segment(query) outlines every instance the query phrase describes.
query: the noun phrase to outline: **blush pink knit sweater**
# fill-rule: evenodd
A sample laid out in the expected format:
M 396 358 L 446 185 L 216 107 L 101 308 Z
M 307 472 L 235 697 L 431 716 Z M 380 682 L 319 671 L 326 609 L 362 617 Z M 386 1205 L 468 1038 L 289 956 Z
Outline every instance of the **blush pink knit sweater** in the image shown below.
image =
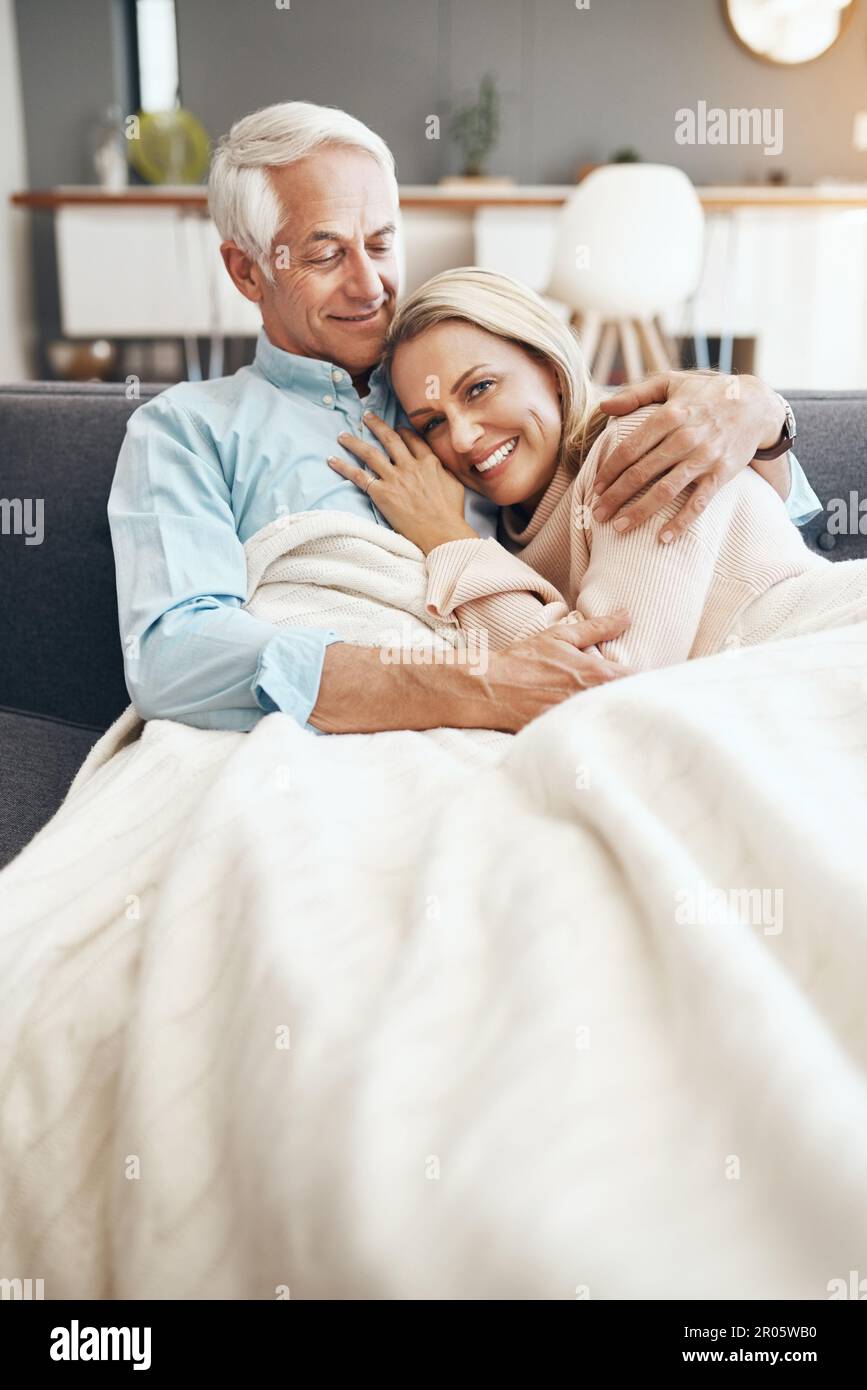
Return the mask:
M 615 446 L 657 407 L 650 406 L 624 418 L 613 418 L 594 444 L 578 474 L 561 463 L 529 523 L 522 526 L 514 507 L 502 510 L 500 522 L 501 543 L 493 539 L 459 540 L 438 546 L 427 555 L 428 611 L 443 618 L 453 614 L 464 631 L 484 632 L 492 650 L 558 622 L 573 610 L 588 618 L 628 608 L 632 623 L 622 637 L 602 645 L 603 654 L 637 669 L 656 668 L 772 636 L 799 602 L 805 588 L 826 590 L 837 566 L 809 550 L 775 490 L 750 467 L 718 492 L 684 535 L 667 545 L 657 540 L 665 519 L 675 515 L 683 499 L 625 535 L 592 519 L 596 472 Z

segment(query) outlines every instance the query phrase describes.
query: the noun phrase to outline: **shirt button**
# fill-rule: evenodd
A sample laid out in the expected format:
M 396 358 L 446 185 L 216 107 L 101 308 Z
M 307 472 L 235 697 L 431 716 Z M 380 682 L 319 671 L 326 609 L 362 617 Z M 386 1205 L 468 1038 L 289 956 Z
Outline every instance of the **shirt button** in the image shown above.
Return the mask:
M 334 404 L 334 396 L 329 393 L 325 393 L 322 398 L 323 404 L 330 406 Z
M 344 379 L 344 374 L 341 370 L 333 371 L 332 378 L 335 383 L 341 383 Z

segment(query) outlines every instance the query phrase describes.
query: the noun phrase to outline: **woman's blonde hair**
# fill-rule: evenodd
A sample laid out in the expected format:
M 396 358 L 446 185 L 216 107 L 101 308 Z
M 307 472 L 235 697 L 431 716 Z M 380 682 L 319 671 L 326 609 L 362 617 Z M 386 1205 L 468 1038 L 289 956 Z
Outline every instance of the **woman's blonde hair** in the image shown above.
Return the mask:
M 400 304 L 387 337 L 384 359 L 389 368 L 397 348 L 435 325 L 452 320 L 464 321 L 516 344 L 554 370 L 562 400 L 562 428 L 560 460 L 577 472 L 592 443 L 607 423 L 607 417 L 599 408 L 600 393 L 590 380 L 581 348 L 572 329 L 558 318 L 535 292 L 508 276 L 475 267 L 465 267 L 436 274 Z

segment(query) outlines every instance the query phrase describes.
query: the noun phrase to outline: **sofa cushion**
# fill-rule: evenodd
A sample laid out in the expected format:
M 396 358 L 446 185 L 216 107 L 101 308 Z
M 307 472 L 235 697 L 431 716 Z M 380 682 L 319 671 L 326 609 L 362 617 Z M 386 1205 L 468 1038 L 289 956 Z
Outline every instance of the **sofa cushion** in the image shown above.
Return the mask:
M 99 731 L 58 720 L 0 710 L 0 869 L 10 861 L 51 817 L 63 799 L 79 767 L 100 735 Z

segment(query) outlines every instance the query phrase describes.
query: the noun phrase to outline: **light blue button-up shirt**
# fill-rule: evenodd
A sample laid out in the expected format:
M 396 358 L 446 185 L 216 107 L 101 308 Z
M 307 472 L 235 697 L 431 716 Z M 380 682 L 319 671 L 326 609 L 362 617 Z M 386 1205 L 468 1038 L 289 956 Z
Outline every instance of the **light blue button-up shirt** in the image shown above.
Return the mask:
M 360 417 L 369 408 L 394 427 L 406 421 L 381 367 L 371 373 L 369 394 L 360 398 L 346 372 L 329 362 L 288 354 L 261 333 L 253 364 L 230 377 L 208 382 L 176 384 L 130 416 L 109 497 L 108 513 L 116 566 L 119 616 L 127 688 L 143 718 L 171 718 L 200 728 L 248 731 L 265 713 L 284 711 L 315 733 L 308 720 L 317 699 L 325 649 L 342 637 L 330 629 L 281 629 L 257 619 L 242 608 L 247 596 L 244 542 L 279 515 L 317 509 L 340 509 L 389 525 L 360 489 L 332 471 L 326 461 L 331 454 L 353 459 L 336 441 L 341 431 L 374 440 Z M 794 456 L 788 511 L 800 525 L 821 508 Z M 496 508 L 477 494 L 467 491 L 466 517 L 483 537 L 496 534 Z
M 811 486 L 794 452 L 789 450 L 788 456 L 790 464 L 790 489 L 786 502 L 788 514 L 793 523 L 800 527 L 805 525 L 823 510 L 820 499 Z

